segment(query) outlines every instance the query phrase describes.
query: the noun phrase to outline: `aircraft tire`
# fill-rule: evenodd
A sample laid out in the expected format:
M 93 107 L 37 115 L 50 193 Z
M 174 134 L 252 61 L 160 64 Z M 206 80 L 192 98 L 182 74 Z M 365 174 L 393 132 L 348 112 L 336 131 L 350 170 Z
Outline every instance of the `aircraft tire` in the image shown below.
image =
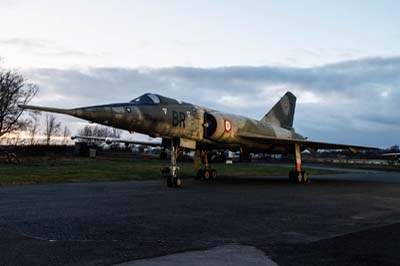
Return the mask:
M 167 187 L 173 187 L 173 185 L 172 176 L 168 176 L 167 179 Z
M 215 169 L 213 169 L 209 172 L 211 172 L 211 177 L 213 180 L 217 179 L 217 170 Z
M 174 187 L 181 188 L 183 185 L 182 179 L 178 177 L 174 177 L 176 178 L 173 178 L 173 181 Z
M 289 173 L 289 182 L 294 183 L 296 182 L 295 175 L 295 171 L 293 170 L 292 169 Z
M 306 183 L 305 184 L 309 182 L 308 172 L 307 174 L 307 172 L 303 170 L 301 173 L 302 179 L 302 183 Z
M 202 180 L 203 179 L 205 174 L 205 170 L 203 169 L 199 169 L 197 173 L 196 179 L 198 180 Z
M 204 178 L 205 180 L 209 180 L 211 176 L 211 171 L 209 170 L 205 170 L 204 174 Z
M 303 177 L 302 172 L 295 171 L 295 182 L 298 183 L 302 183 L 302 181 Z
M 304 171 L 299 172 L 296 170 L 291 170 L 289 173 L 289 181 L 292 183 L 308 183 L 309 181 L 308 177 L 308 173 L 307 172 L 303 170 Z

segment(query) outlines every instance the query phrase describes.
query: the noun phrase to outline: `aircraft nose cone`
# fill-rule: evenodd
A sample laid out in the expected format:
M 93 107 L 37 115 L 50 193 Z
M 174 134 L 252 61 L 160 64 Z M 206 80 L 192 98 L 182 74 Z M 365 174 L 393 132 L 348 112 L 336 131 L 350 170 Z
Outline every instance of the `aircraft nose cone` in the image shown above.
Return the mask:
M 74 115 L 83 119 L 102 124 L 109 125 L 113 118 L 112 111 L 110 106 L 99 106 L 97 107 L 89 107 L 79 108 L 73 109 Z
M 62 109 L 56 108 L 35 106 L 25 105 L 20 105 L 21 108 L 42 111 L 51 112 L 69 115 L 86 120 L 97 123 L 109 126 L 123 129 L 130 130 L 135 126 L 140 126 L 143 120 L 143 116 L 141 111 L 139 107 L 131 104 L 132 103 L 115 103 L 117 104 L 104 105 L 92 106 L 70 109 Z

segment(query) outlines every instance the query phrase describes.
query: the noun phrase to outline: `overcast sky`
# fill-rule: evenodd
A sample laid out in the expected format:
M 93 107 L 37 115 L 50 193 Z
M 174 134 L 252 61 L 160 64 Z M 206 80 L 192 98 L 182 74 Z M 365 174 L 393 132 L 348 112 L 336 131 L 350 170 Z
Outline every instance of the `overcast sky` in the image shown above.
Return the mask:
M 151 91 L 223 110 L 259 118 L 289 89 L 299 97 L 294 125 L 302 134 L 316 140 L 373 145 L 384 147 L 400 143 L 399 105 L 400 101 L 400 1 L 196 1 L 60 1 L 0 0 L 0 48 L 1 66 L 21 70 L 30 81 L 40 85 L 40 91 L 33 104 L 68 107 L 129 100 L 145 92 Z M 82 121 L 59 116 L 74 129 L 82 125 Z

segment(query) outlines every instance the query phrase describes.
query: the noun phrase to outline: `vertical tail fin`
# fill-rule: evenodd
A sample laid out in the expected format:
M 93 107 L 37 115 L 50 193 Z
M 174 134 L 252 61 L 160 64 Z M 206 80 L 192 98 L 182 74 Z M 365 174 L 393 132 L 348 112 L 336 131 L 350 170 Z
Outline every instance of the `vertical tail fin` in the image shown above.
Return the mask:
M 296 101 L 296 97 L 292 93 L 288 91 L 272 109 L 262 118 L 260 122 L 264 124 L 273 124 L 285 128 L 292 129 L 294 117 Z

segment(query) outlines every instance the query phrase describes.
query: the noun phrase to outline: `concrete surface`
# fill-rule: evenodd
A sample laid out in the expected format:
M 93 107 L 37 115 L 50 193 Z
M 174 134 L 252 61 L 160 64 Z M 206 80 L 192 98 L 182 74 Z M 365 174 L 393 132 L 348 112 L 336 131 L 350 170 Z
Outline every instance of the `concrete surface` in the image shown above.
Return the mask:
M 400 240 L 400 173 L 352 173 L 313 177 L 311 185 L 290 185 L 284 177 L 241 179 L 226 178 L 213 182 L 185 180 L 185 188 L 176 190 L 165 188 L 164 180 L 121 182 L 12 186 L 0 187 L 0 265 L 112 265 L 140 259 L 154 258 L 171 255 L 178 259 L 174 254 L 190 251 L 189 255 L 225 253 L 227 258 L 233 253 L 225 248 L 233 244 L 246 247 L 247 252 L 257 252 L 255 259 L 262 257 L 260 251 L 279 265 L 399 265 L 400 257 L 397 246 Z M 200 253 L 205 249 L 212 253 Z
M 271 260 L 261 251 L 253 247 L 240 245 L 227 245 L 207 250 L 197 251 L 190 251 L 177 254 L 154 258 L 137 260 L 116 265 L 114 266 L 169 266 L 174 265 L 181 266 L 222 266 L 220 265 L 229 266 L 240 266 L 244 265 L 261 266 L 279 266 Z

